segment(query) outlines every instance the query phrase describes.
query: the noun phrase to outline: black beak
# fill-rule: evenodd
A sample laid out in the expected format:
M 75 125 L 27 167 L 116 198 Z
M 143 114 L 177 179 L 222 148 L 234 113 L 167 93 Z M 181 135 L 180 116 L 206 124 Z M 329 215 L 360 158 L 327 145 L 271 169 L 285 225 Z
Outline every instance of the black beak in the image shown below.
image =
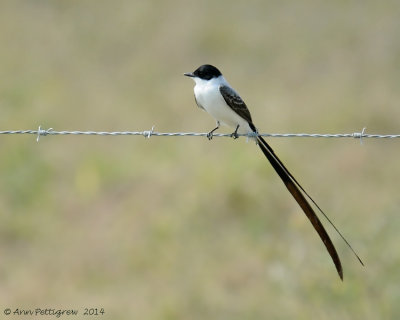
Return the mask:
M 185 76 L 191 77 L 195 77 L 193 73 L 191 72 L 187 73 L 184 73 Z

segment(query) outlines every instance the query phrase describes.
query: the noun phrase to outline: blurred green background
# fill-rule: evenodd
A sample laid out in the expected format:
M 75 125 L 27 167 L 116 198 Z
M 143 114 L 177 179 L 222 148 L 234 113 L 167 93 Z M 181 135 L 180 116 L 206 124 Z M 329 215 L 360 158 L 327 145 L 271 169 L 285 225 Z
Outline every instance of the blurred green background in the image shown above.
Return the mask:
M 255 145 L 243 139 L 170 138 L 59 136 L 42 137 L 38 144 L 32 135 L 0 136 L 0 307 L 21 308 L 105 308 L 104 319 L 400 319 L 400 256 L 399 141 L 336 139 L 268 139 L 276 152 L 329 215 L 367 264 L 362 268 L 332 228 L 322 219 L 333 239 L 344 265 L 344 283 L 339 280 L 329 255 L 310 224 Z M 214 125 L 212 118 L 194 105 L 192 81 L 182 76 L 205 62 L 217 65 L 247 103 L 261 132 L 285 132 L 354 133 L 367 126 L 367 133 L 399 134 L 400 106 L 400 1 L 205 1 L 42 1 L 2 1 L 0 5 L 0 130 L 51 128 L 58 130 L 148 130 L 154 125 L 158 131 L 209 131 Z

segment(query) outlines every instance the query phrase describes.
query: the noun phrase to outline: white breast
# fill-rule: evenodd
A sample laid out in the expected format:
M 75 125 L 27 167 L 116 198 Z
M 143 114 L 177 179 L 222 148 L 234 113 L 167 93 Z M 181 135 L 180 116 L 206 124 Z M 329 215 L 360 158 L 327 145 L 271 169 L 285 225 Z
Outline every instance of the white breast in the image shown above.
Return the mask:
M 206 80 L 195 78 L 196 85 L 194 88 L 194 92 L 198 103 L 217 121 L 234 129 L 239 125 L 239 129 L 238 132 L 246 134 L 252 131 L 249 126 L 247 121 L 242 118 L 227 105 L 219 90 L 220 85 L 229 85 L 226 81 L 223 76 L 210 80 Z

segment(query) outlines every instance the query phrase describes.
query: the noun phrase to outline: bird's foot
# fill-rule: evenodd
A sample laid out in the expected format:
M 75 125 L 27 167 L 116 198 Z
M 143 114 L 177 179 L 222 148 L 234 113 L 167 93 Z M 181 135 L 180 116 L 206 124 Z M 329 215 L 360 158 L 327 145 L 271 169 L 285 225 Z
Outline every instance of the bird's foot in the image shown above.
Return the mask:
M 233 132 L 230 136 L 231 137 L 234 139 L 235 139 L 239 138 L 239 134 L 238 136 L 237 132 Z
M 217 127 L 216 127 L 208 133 L 207 132 L 207 136 L 208 140 L 211 140 L 213 138 L 213 134 L 218 128 L 219 130 L 220 124 L 219 120 L 218 122 L 217 120 Z
M 239 136 L 237 132 L 239 128 L 239 126 L 238 124 L 234 132 L 230 135 L 233 139 L 237 139 Z

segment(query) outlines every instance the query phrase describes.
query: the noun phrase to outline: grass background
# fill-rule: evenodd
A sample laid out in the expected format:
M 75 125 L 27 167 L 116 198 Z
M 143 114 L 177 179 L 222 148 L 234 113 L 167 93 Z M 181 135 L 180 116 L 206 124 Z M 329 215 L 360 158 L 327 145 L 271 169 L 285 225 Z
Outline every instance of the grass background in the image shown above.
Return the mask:
M 343 261 L 345 281 L 341 284 L 330 259 L 316 233 L 256 147 L 240 140 L 193 138 L 48 136 L 35 143 L 35 136 L 4 136 L 0 136 L 0 308 L 105 308 L 103 319 L 398 319 L 400 315 L 399 150 L 398 141 L 365 140 L 362 146 L 357 140 L 302 139 L 269 139 L 276 152 L 335 222 L 364 259 L 367 267 L 362 268 L 332 229 L 325 223 Z M 246 101 L 261 132 L 356 132 L 367 126 L 367 133 L 399 133 L 400 25 L 398 1 L 233 1 L 15 1 L 0 2 L 0 130 L 50 128 L 57 130 L 149 130 L 154 124 L 159 131 L 209 131 L 215 122 L 194 106 L 192 82 L 181 75 L 207 62 L 218 66 Z

